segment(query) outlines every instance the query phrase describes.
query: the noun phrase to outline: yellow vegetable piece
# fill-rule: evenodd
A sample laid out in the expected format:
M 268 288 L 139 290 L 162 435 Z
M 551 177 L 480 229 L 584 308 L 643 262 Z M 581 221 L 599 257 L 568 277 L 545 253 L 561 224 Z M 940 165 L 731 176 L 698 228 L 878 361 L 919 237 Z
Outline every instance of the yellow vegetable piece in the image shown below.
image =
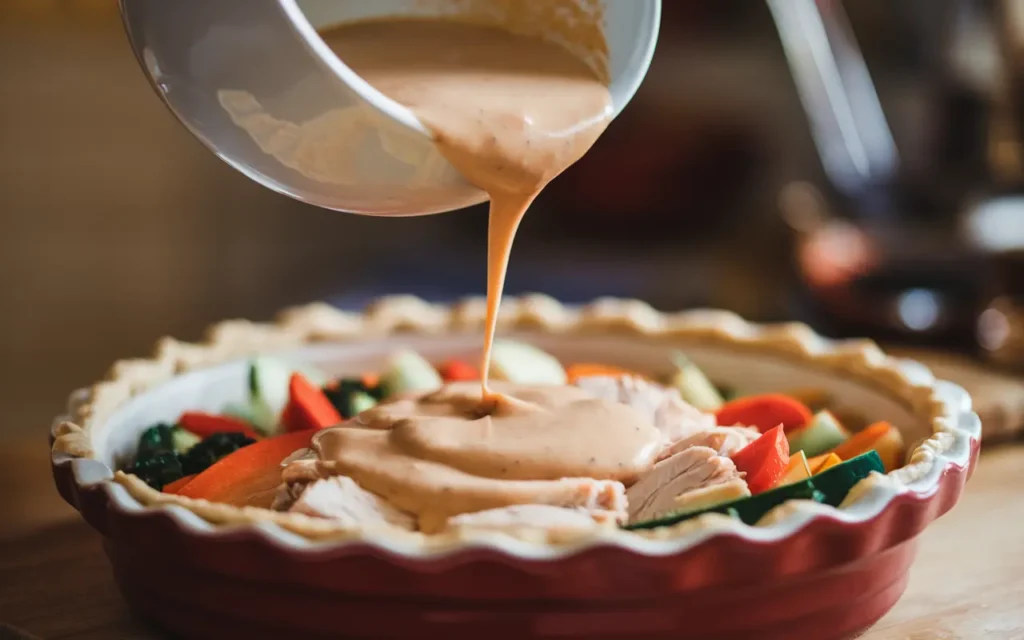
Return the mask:
M 827 453 L 810 459 L 808 462 L 814 476 L 830 468 L 842 463 L 842 459 L 834 453 Z
M 675 498 L 675 502 L 679 509 L 675 514 L 688 513 L 723 503 L 751 496 L 751 493 L 744 480 L 735 480 L 730 482 L 714 485 L 701 489 L 689 491 Z
M 791 456 L 786 469 L 774 487 L 779 487 L 798 482 L 811 477 L 811 471 L 806 456 L 802 450 Z

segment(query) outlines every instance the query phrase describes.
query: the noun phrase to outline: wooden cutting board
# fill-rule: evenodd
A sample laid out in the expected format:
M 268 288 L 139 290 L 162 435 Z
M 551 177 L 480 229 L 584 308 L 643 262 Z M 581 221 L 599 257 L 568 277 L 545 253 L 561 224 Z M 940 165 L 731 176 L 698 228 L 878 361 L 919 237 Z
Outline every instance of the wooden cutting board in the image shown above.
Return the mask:
M 896 607 L 865 636 L 864 640 L 1024 640 L 1024 540 L 1019 529 L 1024 520 L 1024 443 L 1006 445 L 983 452 L 979 466 L 958 506 L 924 532 L 908 590 Z M 50 478 L 45 440 L 42 436 L 35 442 L 0 442 L 0 512 L 7 515 L 0 520 L 0 624 L 0 640 L 15 636 L 12 627 L 41 638 L 92 639 L 154 639 L 164 637 L 131 615 L 117 593 L 97 536 L 56 494 Z

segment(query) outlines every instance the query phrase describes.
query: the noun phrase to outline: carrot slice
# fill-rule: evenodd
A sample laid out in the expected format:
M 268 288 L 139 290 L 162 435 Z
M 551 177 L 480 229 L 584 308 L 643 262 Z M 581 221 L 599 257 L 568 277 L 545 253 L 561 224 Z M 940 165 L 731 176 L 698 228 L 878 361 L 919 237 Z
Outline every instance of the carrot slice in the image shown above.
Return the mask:
M 204 439 L 218 432 L 240 433 L 255 440 L 259 440 L 261 436 L 248 424 L 241 420 L 236 418 L 200 412 L 185 412 L 179 417 L 178 424 L 183 428 Z
M 772 488 L 784 474 L 789 463 L 789 448 L 782 424 L 763 433 L 759 438 L 731 456 L 737 470 L 746 473 L 746 482 L 752 494 L 756 494 Z
M 885 421 L 879 421 L 854 434 L 848 439 L 831 451 L 844 461 L 872 450 L 877 451 L 887 471 L 891 470 L 899 466 L 903 447 L 902 437 L 899 431 L 892 425 Z
M 378 373 L 372 372 L 369 372 L 362 374 L 361 379 L 362 384 L 368 389 L 372 389 L 378 386 L 380 382 L 380 377 Z
M 598 363 L 573 363 L 566 367 L 566 372 L 568 381 L 571 385 L 582 378 L 600 376 L 619 376 L 628 375 L 641 377 L 645 377 L 633 371 L 618 366 Z
M 299 373 L 292 373 L 289 384 L 289 400 L 282 415 L 282 421 L 286 430 L 292 432 L 313 429 L 320 429 L 341 423 L 343 418 L 324 393 Z
M 472 381 L 479 380 L 480 376 L 479 372 L 477 368 L 461 360 L 449 360 L 438 367 L 438 371 L 445 382 Z
M 175 481 L 164 486 L 162 492 L 170 494 L 176 494 L 193 479 L 195 478 L 196 474 L 183 476 L 183 477 Z
M 295 451 L 309 446 L 312 437 L 318 430 L 293 432 L 265 439 L 232 452 L 198 474 L 189 482 L 177 490 L 179 496 L 237 505 L 268 506 L 274 492 L 281 482 L 281 462 Z
M 786 433 L 806 426 L 812 419 L 812 412 L 808 407 L 799 401 L 783 394 L 763 394 L 735 399 L 725 404 L 716 412 L 717 424 L 723 426 L 733 426 L 737 425 L 757 427 L 763 433 L 781 424 Z

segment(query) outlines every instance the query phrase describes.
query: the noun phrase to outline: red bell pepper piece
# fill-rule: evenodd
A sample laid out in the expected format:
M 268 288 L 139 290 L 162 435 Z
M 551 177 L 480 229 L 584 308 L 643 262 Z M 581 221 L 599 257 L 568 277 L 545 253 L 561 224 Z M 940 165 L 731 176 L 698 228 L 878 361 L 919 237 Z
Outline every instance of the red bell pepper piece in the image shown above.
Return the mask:
M 321 429 L 339 424 L 344 420 L 340 414 L 320 388 L 314 385 L 299 373 L 293 373 L 289 383 L 289 400 L 282 415 L 282 422 L 288 432 L 296 432 L 314 429 Z
M 449 360 L 438 367 L 438 371 L 445 382 L 472 381 L 479 380 L 480 376 L 478 370 L 470 364 L 460 360 Z
M 255 440 L 262 438 L 248 423 L 236 418 L 200 412 L 185 412 L 179 418 L 178 425 L 197 436 L 204 439 L 218 432 L 240 433 Z
M 797 430 L 807 425 L 813 418 L 811 410 L 797 399 L 781 394 L 763 394 L 735 399 L 725 404 L 716 412 L 717 424 L 721 426 L 734 426 L 739 425 L 756 427 L 763 433 L 781 423 L 786 432 Z
M 789 445 L 782 425 L 778 425 L 766 432 L 747 446 L 730 456 L 738 470 L 746 473 L 746 482 L 752 494 L 756 494 L 767 490 L 774 486 L 785 471 L 789 462 Z

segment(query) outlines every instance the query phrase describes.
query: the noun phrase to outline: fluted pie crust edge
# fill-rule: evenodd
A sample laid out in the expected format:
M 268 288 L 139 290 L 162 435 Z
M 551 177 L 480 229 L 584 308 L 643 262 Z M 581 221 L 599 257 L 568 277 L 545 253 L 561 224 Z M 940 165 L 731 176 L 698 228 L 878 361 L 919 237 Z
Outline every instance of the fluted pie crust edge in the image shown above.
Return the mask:
M 738 346 L 768 354 L 781 355 L 849 376 L 894 398 L 931 427 L 931 435 L 910 452 L 905 466 L 886 475 L 874 474 L 854 487 L 841 508 L 911 490 L 925 493 L 931 488 L 921 482 L 938 483 L 937 465 L 946 465 L 945 456 L 965 434 L 959 423 L 966 408 L 940 391 L 935 379 L 913 379 L 899 360 L 887 356 L 870 340 L 830 341 L 800 323 L 755 325 L 730 312 L 707 309 L 664 314 L 637 300 L 603 298 L 582 307 L 570 307 L 544 295 L 529 295 L 504 301 L 499 319 L 501 330 L 529 330 L 559 334 L 630 334 L 654 337 L 699 339 L 707 343 Z M 409 295 L 379 299 L 362 313 L 346 312 L 321 302 L 283 310 L 271 324 L 232 319 L 212 326 L 201 343 L 184 343 L 168 337 L 159 341 L 152 358 L 116 361 L 104 380 L 71 397 L 67 418 L 54 426 L 53 460 L 93 459 L 93 439 L 101 436 L 109 417 L 133 397 L 183 373 L 256 354 L 324 342 L 355 341 L 398 333 L 438 334 L 481 330 L 485 316 L 485 301 L 476 297 L 453 305 L 432 304 Z M 366 540 L 404 548 L 449 549 L 475 540 L 484 533 L 453 532 L 427 535 L 390 528 L 345 528 L 329 520 L 250 507 L 241 508 L 157 492 L 134 476 L 117 470 L 105 482 L 117 483 L 142 506 L 157 508 L 175 505 L 187 509 L 212 525 L 271 523 L 309 540 Z M 630 543 L 639 538 L 666 540 L 686 536 L 702 529 L 736 533 L 748 526 L 722 515 L 709 514 L 668 527 L 633 532 L 604 526 L 583 532 L 525 528 L 507 535 L 527 543 L 546 545 L 576 544 L 597 539 Z M 791 501 L 767 513 L 756 528 L 771 527 L 797 515 L 808 519 L 835 510 L 811 502 Z

